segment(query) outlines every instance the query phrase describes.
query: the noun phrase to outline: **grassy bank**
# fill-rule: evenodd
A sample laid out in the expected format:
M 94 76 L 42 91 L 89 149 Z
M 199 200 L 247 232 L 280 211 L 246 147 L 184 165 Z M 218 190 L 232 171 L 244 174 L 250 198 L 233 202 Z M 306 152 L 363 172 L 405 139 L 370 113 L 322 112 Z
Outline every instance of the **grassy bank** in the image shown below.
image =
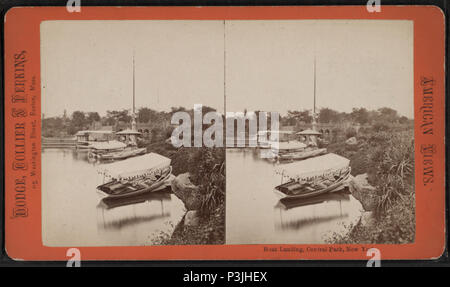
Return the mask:
M 175 148 L 170 144 L 159 142 L 147 145 L 148 152 L 155 152 L 170 158 L 174 176 L 184 173 L 189 172 L 191 176 L 192 183 L 199 186 L 202 196 L 202 203 L 199 213 L 199 224 L 196 226 L 183 226 L 183 220 L 176 226 L 171 234 L 166 233 L 162 233 L 151 243 L 165 245 L 185 245 L 208 244 L 223 244 L 225 240 L 225 149 L 221 148 Z
M 385 125 L 382 129 L 370 128 L 362 131 L 356 135 L 358 143 L 354 145 L 347 145 L 345 141 L 332 143 L 327 150 L 349 158 L 353 175 L 367 173 L 369 183 L 376 188 L 377 204 L 374 223 L 369 226 L 364 226 L 360 223 L 356 226 L 349 226 L 346 235 L 334 234 L 329 241 L 333 243 L 406 243 L 414 241 L 415 233 L 415 201 L 414 178 L 414 145 L 412 129 L 397 129 Z
M 369 226 L 365 226 L 361 224 L 353 225 L 347 227 L 348 232 L 345 234 L 334 234 L 328 239 L 328 243 L 345 244 L 359 244 L 363 243 L 372 244 L 402 244 L 414 242 L 415 236 L 415 201 L 414 196 L 406 196 L 401 200 L 397 200 L 387 209 L 377 215 L 374 222 Z

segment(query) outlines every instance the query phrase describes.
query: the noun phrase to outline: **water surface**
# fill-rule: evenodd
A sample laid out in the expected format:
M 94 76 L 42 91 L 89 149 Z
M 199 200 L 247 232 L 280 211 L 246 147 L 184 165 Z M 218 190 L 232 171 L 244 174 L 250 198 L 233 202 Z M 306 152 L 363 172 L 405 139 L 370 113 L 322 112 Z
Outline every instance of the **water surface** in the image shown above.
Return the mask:
M 43 243 L 47 246 L 114 246 L 151 245 L 161 232 L 170 234 L 184 214 L 184 205 L 175 195 L 167 193 L 151 193 L 143 196 L 120 200 L 102 200 L 95 187 L 103 183 L 103 176 L 97 173 L 98 163 L 88 161 L 86 153 L 68 149 L 42 149 L 42 219 Z
M 252 149 L 227 149 L 226 160 L 227 189 L 226 204 L 226 244 L 256 244 L 260 243 L 271 244 L 294 243 L 324 243 L 334 232 L 341 233 L 345 232 L 345 226 L 358 220 L 362 209 L 361 204 L 349 194 L 347 190 L 306 200 L 282 201 L 274 192 L 274 187 L 281 183 L 281 176 L 275 173 L 276 164 L 260 158 L 259 151 Z

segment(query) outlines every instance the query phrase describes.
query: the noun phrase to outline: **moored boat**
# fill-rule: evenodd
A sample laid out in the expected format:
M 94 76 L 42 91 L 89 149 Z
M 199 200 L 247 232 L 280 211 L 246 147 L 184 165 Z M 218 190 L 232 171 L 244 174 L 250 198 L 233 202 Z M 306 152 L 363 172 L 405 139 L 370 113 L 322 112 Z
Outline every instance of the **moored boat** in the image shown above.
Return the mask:
M 303 143 L 299 141 L 293 140 L 294 141 L 282 142 L 272 143 L 271 148 L 275 155 L 276 154 L 280 154 L 278 155 L 285 154 L 295 152 L 303 151 L 307 146 Z
M 82 151 L 89 151 L 92 147 L 92 145 L 113 141 L 114 137 L 114 133 L 112 131 L 104 130 L 84 130 L 82 131 L 78 131 L 75 136 L 76 136 L 76 146 L 77 150 Z
M 110 141 L 98 142 L 94 142 L 88 145 L 89 149 L 88 156 L 90 158 L 97 158 L 102 154 L 110 153 L 114 152 L 118 152 L 122 151 L 126 148 L 126 144 L 123 143 L 116 140 L 112 140 Z
M 97 156 L 98 159 L 103 160 L 118 160 L 125 159 L 136 156 L 140 155 L 145 154 L 147 149 L 143 148 L 129 147 L 130 148 L 125 148 L 124 150 L 108 152 L 104 153 L 99 153 Z
M 328 153 L 326 148 L 317 149 L 319 148 L 306 148 L 305 150 L 301 151 L 293 152 L 279 155 L 279 159 L 282 160 L 287 160 L 292 161 L 297 160 L 301 160 L 321 155 Z
M 278 171 L 282 176 L 282 180 L 288 178 L 287 182 L 275 187 L 275 191 L 281 198 L 307 198 L 316 196 L 337 190 L 345 184 L 350 176 L 350 171 L 349 160 L 333 153 L 330 153 L 325 155 L 319 156 L 301 161 L 282 165 L 279 166 Z
M 135 196 L 164 189 L 170 184 L 174 177 L 171 173 L 172 169 L 170 165 L 171 160 L 161 155 L 154 153 L 151 153 L 131 158 L 118 162 L 102 165 L 99 172 L 106 177 L 111 179 L 110 181 L 97 187 L 102 196 L 113 198 L 122 198 Z

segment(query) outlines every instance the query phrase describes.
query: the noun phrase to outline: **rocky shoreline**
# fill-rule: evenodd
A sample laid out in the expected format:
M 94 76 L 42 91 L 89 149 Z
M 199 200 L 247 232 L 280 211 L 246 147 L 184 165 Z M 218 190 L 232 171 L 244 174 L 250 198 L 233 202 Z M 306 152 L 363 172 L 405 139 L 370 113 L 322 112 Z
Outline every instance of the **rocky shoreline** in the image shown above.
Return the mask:
M 376 221 L 375 214 L 379 201 L 379 197 L 377 194 L 376 188 L 368 183 L 368 177 L 367 173 L 366 173 L 355 176 L 351 176 L 349 183 L 349 188 L 352 195 L 356 199 L 362 204 L 363 210 L 357 224 L 355 225 L 353 229 L 357 227 L 372 227 Z
M 178 197 L 184 204 L 186 211 L 179 223 L 175 227 L 173 231 L 168 238 L 164 238 L 160 244 L 171 245 L 186 245 L 209 244 L 224 244 L 224 231 L 225 209 L 224 204 L 221 204 L 209 214 L 201 210 L 203 193 L 202 195 L 200 188 L 191 182 L 189 173 L 182 173 L 173 180 L 171 185 L 174 195 Z

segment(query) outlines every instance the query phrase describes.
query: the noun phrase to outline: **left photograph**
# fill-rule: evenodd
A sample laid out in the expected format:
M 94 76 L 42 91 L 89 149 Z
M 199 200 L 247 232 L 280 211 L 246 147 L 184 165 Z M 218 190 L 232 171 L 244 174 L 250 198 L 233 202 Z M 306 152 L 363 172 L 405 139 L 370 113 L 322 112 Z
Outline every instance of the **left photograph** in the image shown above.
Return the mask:
M 221 118 L 224 113 L 224 36 L 223 21 L 45 21 L 41 23 L 42 157 L 42 241 L 45 246 L 123 246 L 225 244 L 225 148 L 209 148 L 196 143 L 194 136 L 207 130 L 201 116 L 212 112 Z M 192 134 L 191 144 L 177 145 L 176 140 L 181 124 L 185 130 L 183 135 Z

